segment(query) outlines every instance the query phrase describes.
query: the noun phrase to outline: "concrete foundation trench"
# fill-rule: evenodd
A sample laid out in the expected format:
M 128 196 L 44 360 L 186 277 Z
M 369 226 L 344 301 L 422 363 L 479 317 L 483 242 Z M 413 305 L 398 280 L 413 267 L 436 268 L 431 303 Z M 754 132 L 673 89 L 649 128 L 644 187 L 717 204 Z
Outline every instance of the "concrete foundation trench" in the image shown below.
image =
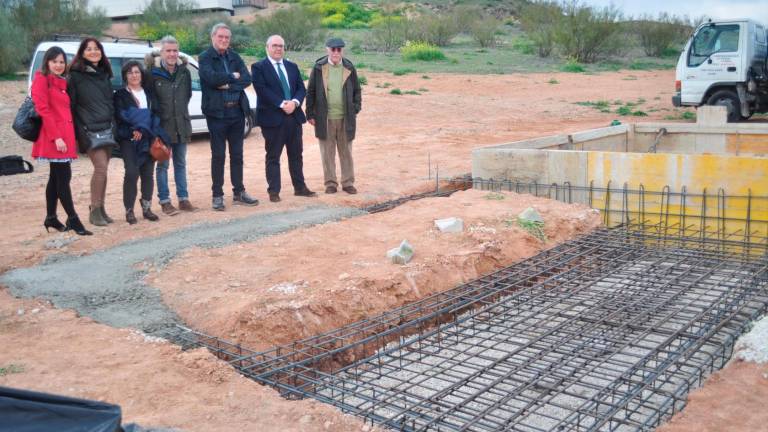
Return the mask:
M 768 308 L 768 222 L 751 211 L 765 207 L 768 197 L 712 196 L 682 192 L 573 187 L 569 185 L 526 185 L 475 179 L 475 186 L 492 189 L 521 190 L 567 201 L 580 195 L 602 211 L 607 227 L 552 248 L 519 263 L 453 289 L 327 333 L 259 352 L 187 329 L 179 337 L 187 347 L 205 346 L 253 380 L 273 387 L 289 398 L 314 398 L 391 429 L 410 431 L 487 431 L 646 430 L 658 426 L 684 406 L 689 392 L 730 359 L 736 339 Z M 740 217 L 725 217 L 725 207 L 742 199 L 750 210 Z

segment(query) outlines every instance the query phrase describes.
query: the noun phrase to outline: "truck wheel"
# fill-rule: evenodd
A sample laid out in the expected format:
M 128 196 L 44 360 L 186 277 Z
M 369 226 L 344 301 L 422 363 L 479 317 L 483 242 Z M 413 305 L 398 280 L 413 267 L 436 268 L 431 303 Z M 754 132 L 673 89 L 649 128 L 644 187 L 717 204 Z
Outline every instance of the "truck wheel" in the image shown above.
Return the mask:
M 741 119 L 740 110 L 740 103 L 738 97 L 734 92 L 727 90 L 721 90 L 716 92 L 708 99 L 707 104 L 715 106 L 725 106 L 727 110 L 727 122 L 737 122 Z

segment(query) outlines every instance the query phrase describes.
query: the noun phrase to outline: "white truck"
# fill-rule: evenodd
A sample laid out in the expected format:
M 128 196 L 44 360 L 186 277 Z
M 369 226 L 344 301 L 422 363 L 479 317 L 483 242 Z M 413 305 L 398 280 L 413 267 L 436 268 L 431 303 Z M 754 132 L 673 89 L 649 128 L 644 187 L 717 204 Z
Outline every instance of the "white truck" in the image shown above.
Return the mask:
M 676 93 L 673 97 L 673 105 L 677 107 L 686 106 L 719 105 L 727 107 L 729 123 L 747 119 L 755 113 L 768 112 L 768 36 L 765 26 L 753 20 L 708 21 L 698 27 L 680 55 L 676 70 Z

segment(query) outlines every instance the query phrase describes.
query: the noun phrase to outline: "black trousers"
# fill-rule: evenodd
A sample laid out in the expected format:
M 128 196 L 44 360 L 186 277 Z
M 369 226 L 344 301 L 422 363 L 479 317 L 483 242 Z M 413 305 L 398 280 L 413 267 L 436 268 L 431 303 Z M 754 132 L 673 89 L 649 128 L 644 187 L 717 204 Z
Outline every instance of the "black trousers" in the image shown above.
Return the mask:
M 135 149 L 135 143 L 130 141 L 121 141 L 120 144 L 125 170 L 123 185 L 123 196 L 124 206 L 126 210 L 133 209 L 136 200 L 137 192 L 137 182 L 141 178 L 141 199 L 147 201 L 151 201 L 153 192 L 154 182 L 153 175 L 155 163 L 153 159 L 147 155 L 146 160 L 139 166 Z
M 303 174 L 303 149 L 301 124 L 296 121 L 293 116 L 286 116 L 282 124 L 277 127 L 261 127 L 262 133 L 265 140 L 266 157 L 265 161 L 268 186 L 268 194 L 279 193 L 281 188 L 280 159 L 284 146 L 288 155 L 289 170 L 294 190 L 299 191 L 306 189 L 305 180 Z
M 49 162 L 50 168 L 49 177 L 46 188 L 46 198 L 47 216 L 56 216 L 57 210 L 57 203 L 60 201 L 69 219 L 77 216 L 73 203 L 70 184 L 72 174 L 70 162 Z
M 219 197 L 224 195 L 223 189 L 224 179 L 224 168 L 226 157 L 227 142 L 229 146 L 230 168 L 230 176 L 234 194 L 238 194 L 245 190 L 243 183 L 243 137 L 245 125 L 245 117 L 240 115 L 235 117 L 220 118 L 206 117 L 210 138 L 211 156 L 212 197 Z

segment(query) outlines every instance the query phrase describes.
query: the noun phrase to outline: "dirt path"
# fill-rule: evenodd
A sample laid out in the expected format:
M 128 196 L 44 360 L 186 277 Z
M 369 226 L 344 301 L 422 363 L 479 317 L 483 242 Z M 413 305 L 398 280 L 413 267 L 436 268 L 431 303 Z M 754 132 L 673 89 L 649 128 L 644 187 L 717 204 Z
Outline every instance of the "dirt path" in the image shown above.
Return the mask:
M 232 244 L 249 243 L 263 237 L 309 225 L 328 222 L 361 214 L 357 209 L 343 208 L 313 207 L 289 212 L 262 213 L 224 223 L 203 223 L 155 237 L 127 242 L 106 250 L 82 256 L 57 255 L 49 257 L 44 264 L 33 267 L 13 270 L 0 276 L 0 283 L 9 288 L 12 294 L 19 297 L 49 299 L 56 307 L 72 309 L 83 315 L 112 326 L 136 328 L 150 334 L 168 329 L 179 322 L 174 311 L 165 306 L 158 291 L 143 282 L 146 274 L 161 268 L 178 254 L 191 247 L 206 248 L 220 248 Z M 211 280 L 211 289 L 216 290 L 225 284 Z M 212 271 L 207 266 L 204 271 Z

